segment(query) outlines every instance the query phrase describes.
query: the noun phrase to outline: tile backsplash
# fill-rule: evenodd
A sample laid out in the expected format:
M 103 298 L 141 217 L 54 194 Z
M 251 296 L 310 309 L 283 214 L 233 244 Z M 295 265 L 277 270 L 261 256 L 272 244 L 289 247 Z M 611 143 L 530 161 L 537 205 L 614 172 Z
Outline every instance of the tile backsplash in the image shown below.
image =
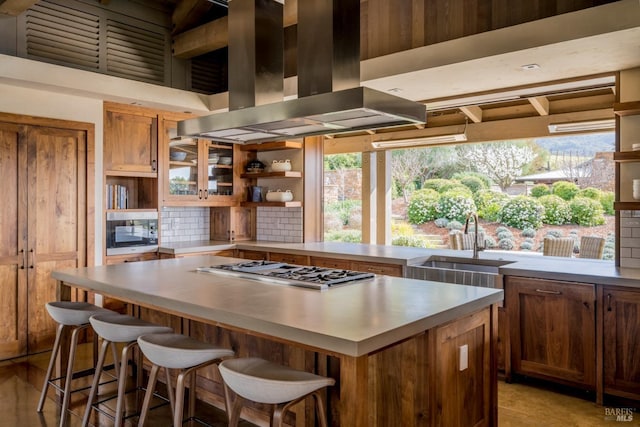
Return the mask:
M 203 207 L 165 207 L 160 211 L 161 219 L 161 225 L 160 236 L 162 244 L 203 240 L 210 240 L 210 219 L 209 208 Z
M 620 213 L 620 228 L 619 232 L 620 246 L 620 267 L 640 268 L 640 211 L 621 210 Z
M 303 221 L 302 208 L 257 207 L 257 234 L 256 239 L 260 240 L 281 242 L 294 243 L 303 243 Z

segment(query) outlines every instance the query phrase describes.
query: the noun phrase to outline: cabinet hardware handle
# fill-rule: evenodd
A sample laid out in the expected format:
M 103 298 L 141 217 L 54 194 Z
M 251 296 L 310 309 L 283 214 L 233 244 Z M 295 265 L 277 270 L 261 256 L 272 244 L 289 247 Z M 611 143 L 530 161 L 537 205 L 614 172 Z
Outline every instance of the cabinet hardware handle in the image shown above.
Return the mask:
M 611 300 L 612 296 L 609 292 L 609 294 L 607 294 L 607 311 L 611 312 L 612 311 Z
M 207 189 L 205 192 L 204 190 L 204 197 L 206 201 L 208 198 L 209 192 Z
M 156 171 L 157 169 L 157 162 L 154 158 L 152 161 L 152 171 Z
M 22 266 L 21 264 L 20 269 L 25 269 L 25 265 L 27 264 L 26 257 L 26 253 L 24 249 L 22 249 L 19 251 L 21 255 L 22 253 Z
M 231 236 L 230 240 L 233 241 L 235 241 L 235 231 L 233 230 L 231 230 Z
M 34 267 L 34 251 L 35 250 L 31 249 L 29 251 L 31 254 L 31 261 L 29 267 L 31 269 L 35 268 Z
M 202 189 L 200 189 L 198 190 L 199 198 L 200 199 L 204 198 L 202 196 Z
M 536 292 L 543 293 L 547 294 L 560 295 L 563 293 L 559 291 L 546 290 L 540 289 L 536 289 Z

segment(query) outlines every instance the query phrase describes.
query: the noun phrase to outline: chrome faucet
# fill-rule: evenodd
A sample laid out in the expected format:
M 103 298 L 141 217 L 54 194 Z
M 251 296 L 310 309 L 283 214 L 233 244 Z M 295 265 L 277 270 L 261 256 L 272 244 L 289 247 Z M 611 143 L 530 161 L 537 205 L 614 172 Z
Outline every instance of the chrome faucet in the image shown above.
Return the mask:
M 471 212 L 467 214 L 465 223 L 464 234 L 468 234 L 469 221 L 471 217 L 473 217 L 474 223 L 474 230 L 473 253 L 473 258 L 476 259 L 478 258 L 478 252 L 484 250 L 484 241 L 481 247 L 479 240 L 479 227 L 478 216 L 476 212 Z

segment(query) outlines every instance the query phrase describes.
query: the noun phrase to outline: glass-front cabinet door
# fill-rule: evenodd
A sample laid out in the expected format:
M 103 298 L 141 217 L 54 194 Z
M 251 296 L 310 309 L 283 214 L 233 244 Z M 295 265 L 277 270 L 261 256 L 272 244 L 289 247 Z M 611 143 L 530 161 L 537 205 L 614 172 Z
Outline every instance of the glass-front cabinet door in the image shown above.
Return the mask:
M 184 196 L 187 200 L 198 196 L 199 191 L 202 196 L 202 189 L 200 183 L 200 166 L 199 143 L 197 139 L 182 139 L 180 140 L 171 140 L 168 145 L 168 188 L 166 189 L 168 197 L 177 196 Z
M 206 146 L 207 162 L 207 186 L 208 196 L 229 196 L 233 195 L 233 166 L 234 162 L 233 155 L 233 146 L 230 144 L 211 142 L 207 142 Z

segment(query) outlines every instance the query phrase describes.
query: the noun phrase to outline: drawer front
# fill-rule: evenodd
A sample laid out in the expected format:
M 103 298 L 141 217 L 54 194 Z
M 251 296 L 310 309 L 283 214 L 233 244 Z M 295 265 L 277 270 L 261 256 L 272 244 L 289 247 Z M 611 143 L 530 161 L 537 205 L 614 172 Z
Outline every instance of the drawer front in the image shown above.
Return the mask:
M 338 269 L 343 269 L 345 270 L 352 269 L 351 261 L 342 259 L 338 259 L 318 257 L 311 257 L 310 260 L 311 265 L 319 267 Z
M 400 265 L 377 263 L 364 262 L 360 261 L 352 261 L 352 269 L 357 271 L 368 272 L 376 274 L 386 275 L 391 276 L 402 277 L 403 272 L 402 270 L 402 266 Z
M 278 262 L 282 262 L 291 264 L 304 265 L 309 265 L 309 257 L 305 255 L 289 254 L 269 252 L 269 260 Z
M 236 254 L 235 256 L 239 258 L 255 260 L 266 260 L 267 258 L 267 253 L 265 252 L 248 250 L 244 250 L 238 249 L 240 250 L 236 250 Z

